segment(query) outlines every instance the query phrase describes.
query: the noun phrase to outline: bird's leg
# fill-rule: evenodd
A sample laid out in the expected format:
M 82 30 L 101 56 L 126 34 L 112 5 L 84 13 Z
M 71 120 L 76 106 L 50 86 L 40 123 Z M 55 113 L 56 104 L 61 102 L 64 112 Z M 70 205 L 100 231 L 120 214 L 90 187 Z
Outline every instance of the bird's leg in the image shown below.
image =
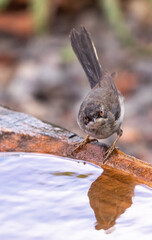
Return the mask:
M 75 151 L 76 152 L 79 150 L 88 143 L 96 141 L 97 143 L 98 141 L 99 140 L 92 138 L 94 139 L 90 139 L 90 137 L 91 136 L 87 135 L 84 140 L 77 144 L 77 147 L 73 150 L 72 155 Z
M 113 151 L 114 150 L 119 139 L 122 135 L 123 133 L 122 129 L 119 129 L 118 133 L 117 131 L 117 135 L 118 135 L 116 139 L 111 145 L 108 149 L 105 154 L 105 157 L 103 163 L 105 163 L 106 162 Z

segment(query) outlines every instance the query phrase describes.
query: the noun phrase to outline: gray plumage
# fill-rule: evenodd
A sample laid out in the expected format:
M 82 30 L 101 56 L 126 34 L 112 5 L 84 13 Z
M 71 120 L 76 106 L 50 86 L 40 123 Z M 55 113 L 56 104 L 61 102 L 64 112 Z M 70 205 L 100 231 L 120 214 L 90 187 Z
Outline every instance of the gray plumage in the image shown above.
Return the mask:
M 100 139 L 106 138 L 110 136 L 114 133 L 117 133 L 118 136 L 113 145 L 110 151 L 110 154 L 113 150 L 115 145 L 119 138 L 122 134 L 122 131 L 120 127 L 123 120 L 124 110 L 123 102 L 123 98 L 121 94 L 117 89 L 113 80 L 113 74 L 111 74 L 107 71 L 103 70 L 99 62 L 94 45 L 89 34 L 85 28 L 81 26 L 81 30 L 79 34 L 75 29 L 72 30 L 70 35 L 71 43 L 72 47 L 82 66 L 86 74 L 92 89 L 85 98 L 82 103 L 78 115 L 78 124 L 84 131 L 86 133 L 93 137 Z
M 100 80 L 102 76 L 102 69 L 98 59 L 94 45 L 92 42 L 90 37 L 89 34 L 84 27 L 81 27 L 81 32 L 79 33 L 74 29 L 72 30 L 70 34 L 71 42 L 72 47 L 82 66 L 88 78 L 91 88 L 93 88 Z

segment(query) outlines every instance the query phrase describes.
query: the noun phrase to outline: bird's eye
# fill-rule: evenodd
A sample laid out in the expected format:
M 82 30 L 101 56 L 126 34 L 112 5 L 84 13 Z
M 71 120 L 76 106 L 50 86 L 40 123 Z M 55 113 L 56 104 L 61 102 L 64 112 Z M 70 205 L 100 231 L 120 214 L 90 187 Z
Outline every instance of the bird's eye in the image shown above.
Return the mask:
M 85 123 L 86 125 L 89 121 L 89 119 L 86 115 L 84 118 Z
M 101 118 L 104 114 L 105 113 L 101 110 L 100 109 L 99 115 Z

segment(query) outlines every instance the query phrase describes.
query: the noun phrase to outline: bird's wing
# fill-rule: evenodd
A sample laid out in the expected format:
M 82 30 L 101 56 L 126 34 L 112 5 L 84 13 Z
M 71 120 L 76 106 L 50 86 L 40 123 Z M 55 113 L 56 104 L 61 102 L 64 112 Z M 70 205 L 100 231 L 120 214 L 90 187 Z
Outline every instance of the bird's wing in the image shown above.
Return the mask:
M 120 101 L 119 99 L 121 94 L 117 89 L 114 82 L 113 77 L 114 76 L 109 73 L 110 72 L 105 71 L 102 79 L 100 82 L 100 86 L 103 90 L 104 87 L 104 91 L 106 95 L 107 99 L 107 103 L 109 106 L 110 111 L 113 112 L 114 116 L 115 116 L 115 120 L 116 120 L 120 117 L 121 111 Z

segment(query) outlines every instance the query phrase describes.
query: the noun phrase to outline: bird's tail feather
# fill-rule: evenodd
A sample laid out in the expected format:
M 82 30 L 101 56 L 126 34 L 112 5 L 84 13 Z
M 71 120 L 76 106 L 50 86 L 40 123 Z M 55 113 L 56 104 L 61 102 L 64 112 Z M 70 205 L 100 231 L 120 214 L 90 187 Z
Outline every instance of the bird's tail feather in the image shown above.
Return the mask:
M 101 80 L 102 74 L 102 69 L 97 56 L 96 50 L 89 34 L 85 28 L 86 27 L 81 27 L 81 31 L 79 34 L 74 28 L 71 32 L 70 35 L 71 43 L 72 47 L 82 66 L 88 78 L 91 88 L 92 88 Z

